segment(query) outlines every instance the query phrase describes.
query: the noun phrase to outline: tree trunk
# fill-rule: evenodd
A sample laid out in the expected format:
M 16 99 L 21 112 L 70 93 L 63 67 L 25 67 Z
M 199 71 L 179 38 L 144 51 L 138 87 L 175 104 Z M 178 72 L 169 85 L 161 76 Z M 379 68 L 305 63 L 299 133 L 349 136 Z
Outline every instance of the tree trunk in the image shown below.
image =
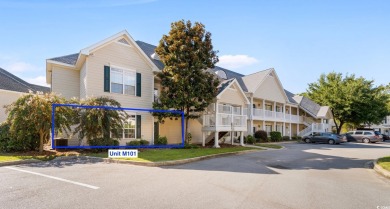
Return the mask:
M 337 129 L 336 127 L 337 131 L 337 134 L 340 134 L 343 124 L 344 126 L 344 121 L 343 123 L 341 120 L 339 125 Z
M 185 142 L 188 144 L 189 143 L 188 138 L 188 129 L 189 117 L 186 117 L 185 120 Z

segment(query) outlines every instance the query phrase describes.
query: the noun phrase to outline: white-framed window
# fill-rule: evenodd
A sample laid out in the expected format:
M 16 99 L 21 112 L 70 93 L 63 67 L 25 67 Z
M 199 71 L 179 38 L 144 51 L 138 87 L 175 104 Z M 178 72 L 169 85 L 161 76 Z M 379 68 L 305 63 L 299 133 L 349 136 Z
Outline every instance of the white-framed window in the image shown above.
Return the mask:
M 119 130 L 118 136 L 114 136 L 117 138 L 124 139 L 136 139 L 136 116 L 134 115 L 130 115 L 128 119 L 124 122 L 123 127 L 123 128 Z
M 112 93 L 126 94 L 129 95 L 135 95 L 136 89 L 136 72 L 134 71 L 122 69 L 115 67 L 111 67 L 110 70 L 110 88 Z

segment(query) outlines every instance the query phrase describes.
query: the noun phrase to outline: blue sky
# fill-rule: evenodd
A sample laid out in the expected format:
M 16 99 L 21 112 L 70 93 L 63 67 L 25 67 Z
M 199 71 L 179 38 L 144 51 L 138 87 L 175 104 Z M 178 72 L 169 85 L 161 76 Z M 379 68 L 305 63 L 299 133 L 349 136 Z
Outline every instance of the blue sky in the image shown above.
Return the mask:
M 212 34 L 214 48 L 219 51 L 220 63 L 217 64 L 245 75 L 269 68 L 275 68 L 285 88 L 296 93 L 305 91 L 308 83 L 316 81 L 321 74 L 334 71 L 346 74 L 353 74 L 375 80 L 377 84 L 388 84 L 390 77 L 390 1 L 382 1 L 372 0 L 368 1 L 294 0 L 213 1 L 133 0 L 92 1 L 82 0 L 73 1 L 29 0 L 0 0 L 0 66 L 30 82 L 38 84 L 45 84 L 45 59 L 78 52 L 79 50 L 125 29 L 130 33 L 135 40 L 141 40 L 156 45 L 163 34 L 167 34 L 170 28 L 170 23 L 181 19 L 202 22 Z

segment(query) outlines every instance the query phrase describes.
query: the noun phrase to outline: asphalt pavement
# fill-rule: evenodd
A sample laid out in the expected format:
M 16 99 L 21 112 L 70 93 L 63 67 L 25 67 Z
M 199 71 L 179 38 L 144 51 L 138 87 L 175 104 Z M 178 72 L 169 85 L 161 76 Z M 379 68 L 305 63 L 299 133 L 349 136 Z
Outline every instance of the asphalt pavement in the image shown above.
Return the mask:
M 0 208 L 181 208 L 300 208 L 390 208 L 390 180 L 378 175 L 371 167 L 370 161 L 381 156 L 390 155 L 390 143 L 363 144 L 349 143 L 338 145 L 284 143 L 286 149 L 262 151 L 254 153 L 211 159 L 177 166 L 161 167 L 148 167 L 77 160 L 67 161 L 47 162 L 16 166 L 0 167 Z

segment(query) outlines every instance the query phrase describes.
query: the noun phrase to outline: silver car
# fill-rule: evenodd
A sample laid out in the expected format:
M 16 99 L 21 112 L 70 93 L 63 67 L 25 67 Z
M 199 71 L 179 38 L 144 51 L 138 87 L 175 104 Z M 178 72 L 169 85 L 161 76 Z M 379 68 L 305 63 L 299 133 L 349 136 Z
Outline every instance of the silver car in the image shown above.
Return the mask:
M 373 143 L 377 142 L 381 140 L 381 136 L 374 131 L 368 130 L 355 130 L 357 131 L 353 131 L 347 132 L 346 136 L 348 137 L 348 141 L 352 141 L 368 143 Z

